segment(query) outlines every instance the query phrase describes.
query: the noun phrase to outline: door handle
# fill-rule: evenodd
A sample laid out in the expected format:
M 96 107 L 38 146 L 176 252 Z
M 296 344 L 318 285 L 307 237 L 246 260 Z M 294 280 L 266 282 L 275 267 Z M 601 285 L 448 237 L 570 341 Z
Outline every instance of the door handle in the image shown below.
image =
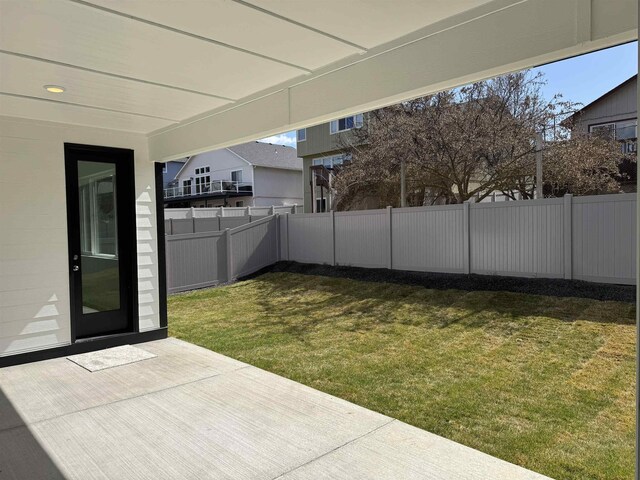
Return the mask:
M 77 265 L 73 265 L 72 270 L 75 272 L 79 271 L 80 269 L 81 268 Z

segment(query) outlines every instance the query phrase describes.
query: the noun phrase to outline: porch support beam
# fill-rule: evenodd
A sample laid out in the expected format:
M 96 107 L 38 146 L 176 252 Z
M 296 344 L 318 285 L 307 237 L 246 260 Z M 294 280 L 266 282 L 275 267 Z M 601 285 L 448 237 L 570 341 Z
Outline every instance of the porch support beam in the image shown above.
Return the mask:
M 151 161 L 166 161 L 325 122 L 335 118 L 389 105 L 404 100 L 476 81 L 627 42 L 637 40 L 638 4 L 636 0 L 495 0 L 482 6 L 425 28 L 369 52 L 343 65 L 334 65 L 332 69 L 319 71 L 288 85 L 284 84 L 253 98 L 151 134 L 149 138 Z

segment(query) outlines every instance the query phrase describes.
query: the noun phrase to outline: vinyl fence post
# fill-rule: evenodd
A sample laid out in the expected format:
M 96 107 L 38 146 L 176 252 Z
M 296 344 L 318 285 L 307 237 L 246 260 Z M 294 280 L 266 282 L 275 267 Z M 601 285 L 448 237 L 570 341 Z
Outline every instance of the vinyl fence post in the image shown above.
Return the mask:
M 193 207 L 190 207 L 191 213 L 191 217 L 194 218 L 195 216 L 195 207 L 191 206 Z
M 387 262 L 387 268 L 391 270 L 393 268 L 392 255 L 392 232 L 393 234 L 392 225 L 392 206 L 387 206 L 388 241 Z
M 226 253 L 227 280 L 228 283 L 231 283 L 233 279 L 233 274 L 232 267 L 233 269 L 232 254 L 231 233 L 229 228 L 226 228 L 225 231 Z
M 290 240 L 289 233 L 289 213 L 287 213 L 285 219 L 286 217 L 286 227 L 285 231 L 286 241 L 286 260 L 288 261 L 290 260 L 289 245 Z
M 276 254 L 275 256 L 276 262 L 280 261 L 281 238 L 280 233 L 280 216 L 277 212 L 275 215 L 275 219 L 276 241 Z
M 274 215 L 274 206 L 271 206 L 269 211 L 269 215 Z
M 335 213 L 332 209 L 330 212 L 331 221 L 332 241 L 332 256 L 331 265 L 334 266 L 336 265 L 336 242 L 335 221 Z
M 572 272 L 572 194 L 565 194 L 563 200 L 564 200 L 563 205 L 563 247 L 564 269 L 564 279 L 573 279 Z
M 171 261 L 166 261 L 165 265 L 166 275 L 166 285 L 167 293 L 171 291 L 173 284 L 173 272 L 171 266 Z M 167 260 L 170 260 L 172 257 L 170 247 L 171 242 L 170 242 L 168 237 L 165 234 L 164 242 L 165 240 L 165 255 Z
M 463 266 L 465 275 L 470 273 L 470 202 L 464 202 L 463 205 Z

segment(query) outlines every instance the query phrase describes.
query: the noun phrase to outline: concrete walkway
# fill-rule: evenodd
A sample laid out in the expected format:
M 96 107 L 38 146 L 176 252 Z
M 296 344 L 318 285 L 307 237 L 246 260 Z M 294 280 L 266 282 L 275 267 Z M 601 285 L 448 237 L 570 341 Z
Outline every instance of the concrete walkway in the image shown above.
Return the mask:
M 313 389 L 174 338 L 137 345 L 158 357 L 93 373 L 64 358 L 0 369 L 0 479 L 214 479 L 320 479 L 539 480 L 545 477 Z

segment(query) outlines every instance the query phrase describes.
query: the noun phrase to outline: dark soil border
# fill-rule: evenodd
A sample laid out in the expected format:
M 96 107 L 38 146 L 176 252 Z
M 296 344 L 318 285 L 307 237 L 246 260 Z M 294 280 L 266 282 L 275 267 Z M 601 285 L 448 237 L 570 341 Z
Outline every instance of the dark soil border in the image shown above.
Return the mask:
M 312 264 L 304 264 L 288 261 L 281 261 L 244 278 L 252 278 L 268 272 L 279 272 L 345 278 L 373 282 L 382 282 L 421 286 L 426 288 L 442 290 L 455 289 L 469 291 L 505 291 L 546 296 L 587 298 L 603 301 L 615 301 L 636 303 L 636 287 L 631 285 L 602 284 L 575 280 L 497 276 L 471 274 L 467 275 L 459 274 L 419 272 Z

